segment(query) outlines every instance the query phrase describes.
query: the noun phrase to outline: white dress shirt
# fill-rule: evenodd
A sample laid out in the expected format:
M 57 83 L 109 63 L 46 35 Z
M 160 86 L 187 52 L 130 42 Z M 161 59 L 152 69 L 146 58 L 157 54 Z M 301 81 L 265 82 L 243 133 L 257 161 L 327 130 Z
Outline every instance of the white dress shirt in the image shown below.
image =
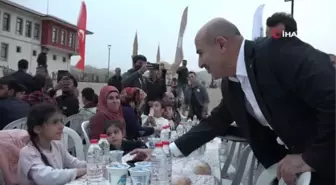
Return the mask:
M 268 123 L 263 114 L 257 102 L 253 91 L 248 77 L 246 68 L 245 59 L 245 54 L 244 50 L 245 40 L 244 40 L 241 45 L 239 52 L 236 69 L 236 74 L 237 78 L 233 77 L 230 77 L 229 80 L 240 84 L 245 96 L 245 105 L 248 113 L 256 119 L 261 125 L 266 126 L 272 129 L 272 128 Z M 179 156 L 183 154 L 181 152 L 178 148 L 175 144 L 176 143 L 170 143 L 170 148 L 172 152 L 175 156 Z M 281 145 L 284 145 L 280 138 L 277 138 L 277 142 Z

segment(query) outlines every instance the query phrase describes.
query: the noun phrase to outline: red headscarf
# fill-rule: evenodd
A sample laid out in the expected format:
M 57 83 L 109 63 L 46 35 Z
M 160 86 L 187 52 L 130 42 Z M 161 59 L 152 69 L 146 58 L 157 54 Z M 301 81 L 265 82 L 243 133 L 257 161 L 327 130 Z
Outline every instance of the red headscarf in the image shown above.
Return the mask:
M 141 103 L 146 97 L 147 95 L 142 89 L 134 87 L 125 87 L 120 94 L 120 98 L 122 102 L 127 104 L 131 102 L 133 102 L 137 105 Z
M 119 111 L 114 112 L 108 109 L 107 102 L 108 95 L 112 92 L 117 92 L 119 95 L 119 93 L 118 89 L 113 86 L 104 86 L 101 90 L 100 92 L 98 104 L 97 111 L 102 112 L 103 112 L 106 117 L 111 120 L 119 120 L 124 122 L 123 114 L 121 104 L 120 106 L 118 110 Z

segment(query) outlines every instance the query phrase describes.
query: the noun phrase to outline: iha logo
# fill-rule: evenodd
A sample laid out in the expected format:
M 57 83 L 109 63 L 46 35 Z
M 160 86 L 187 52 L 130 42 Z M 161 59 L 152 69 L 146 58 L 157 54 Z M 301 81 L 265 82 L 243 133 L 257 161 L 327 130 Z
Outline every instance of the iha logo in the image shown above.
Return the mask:
M 285 37 L 289 38 L 292 37 L 297 37 L 297 33 L 293 32 L 287 32 L 283 30 L 279 29 L 272 29 L 271 34 L 272 37 L 276 39 L 282 38 Z

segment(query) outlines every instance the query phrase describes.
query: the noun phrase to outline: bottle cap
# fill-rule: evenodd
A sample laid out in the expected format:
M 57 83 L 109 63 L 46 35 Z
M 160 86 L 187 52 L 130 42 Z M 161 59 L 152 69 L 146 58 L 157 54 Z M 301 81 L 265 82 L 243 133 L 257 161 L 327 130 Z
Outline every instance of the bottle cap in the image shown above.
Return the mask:
M 107 138 L 107 135 L 105 134 L 100 134 L 100 138 Z
M 98 140 L 96 139 L 91 139 L 90 142 L 92 144 L 97 144 L 98 142 Z
M 162 144 L 165 145 L 169 145 L 170 143 L 170 141 L 162 141 Z
M 156 144 L 155 142 L 155 147 L 162 147 L 163 146 L 162 142 L 157 142 Z

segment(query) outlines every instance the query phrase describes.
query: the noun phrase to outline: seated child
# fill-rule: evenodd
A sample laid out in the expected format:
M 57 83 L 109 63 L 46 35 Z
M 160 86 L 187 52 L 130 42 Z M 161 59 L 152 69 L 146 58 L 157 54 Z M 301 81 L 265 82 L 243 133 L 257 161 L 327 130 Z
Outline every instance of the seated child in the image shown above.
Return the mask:
M 164 118 L 166 118 L 168 120 L 171 130 L 175 130 L 176 129 L 176 125 L 173 119 L 174 115 L 173 107 L 169 105 L 165 105 Z
M 123 155 L 125 155 L 132 151 L 133 150 L 139 148 L 147 148 L 146 144 L 141 141 L 137 140 L 127 140 L 123 139 L 125 135 L 125 128 L 124 123 L 120 122 L 122 121 L 112 120 L 114 121 L 109 121 L 106 123 L 107 125 L 105 134 L 109 137 L 107 139 L 110 144 L 110 150 L 120 150 L 124 151 Z
M 163 103 L 160 101 L 154 101 L 147 119 L 144 124 L 146 126 L 150 125 L 153 126 L 156 132 L 160 132 L 162 130 L 163 126 L 169 125 L 169 121 L 163 117 L 164 111 L 165 111 Z
M 33 106 L 27 118 L 27 130 L 30 137 L 30 141 L 26 146 L 21 149 L 18 165 L 18 176 L 21 185 L 28 185 L 32 184 L 41 185 L 56 185 L 69 183 L 76 178 L 86 174 L 86 161 L 81 161 L 69 154 L 67 150 L 60 141 L 62 136 L 64 126 L 62 122 L 62 118 L 60 113 L 57 108 L 53 104 L 43 103 Z

